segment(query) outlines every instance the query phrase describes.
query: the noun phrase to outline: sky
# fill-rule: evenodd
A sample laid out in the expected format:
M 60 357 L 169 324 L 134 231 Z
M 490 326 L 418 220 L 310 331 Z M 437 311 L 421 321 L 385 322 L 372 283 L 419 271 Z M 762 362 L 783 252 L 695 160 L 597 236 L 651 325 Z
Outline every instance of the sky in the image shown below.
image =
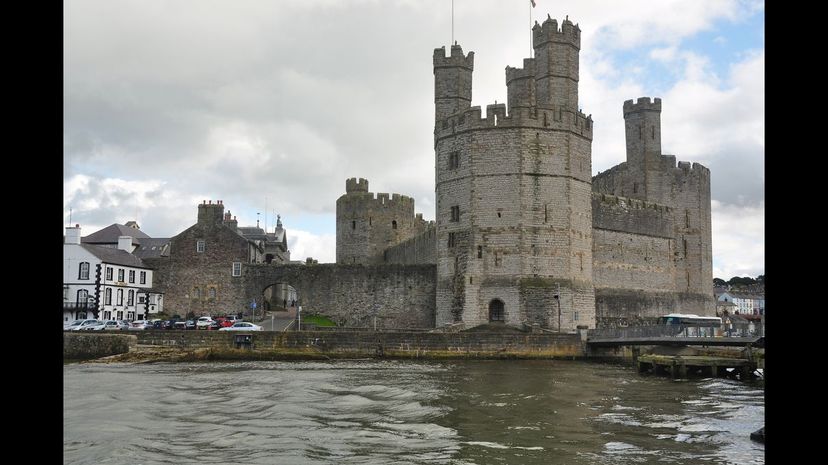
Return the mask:
M 174 0 L 74 0 L 63 2 L 64 225 L 81 224 L 83 236 L 112 224 L 135 220 L 150 237 L 172 237 L 195 223 L 199 202 L 221 200 L 242 226 L 275 226 L 275 214 L 281 215 L 294 261 L 312 257 L 323 263 L 335 262 L 335 204 L 350 177 L 368 178 L 371 192 L 401 193 L 415 198 L 415 211 L 432 221 L 435 214 L 432 50 L 456 42 L 467 52 L 475 51 L 472 106 L 506 101 L 505 66 L 519 67 L 530 54 L 530 21 L 568 18 L 581 28 L 579 107 L 594 120 L 592 175 L 625 161 L 623 101 L 645 96 L 662 98 L 662 151 L 682 161 L 698 162 L 711 169 L 713 256 L 713 277 L 764 275 L 764 110 L 765 103 L 764 2 L 747 0 L 537 0 L 533 9 L 527 0 L 455 0 L 452 30 L 452 0 Z

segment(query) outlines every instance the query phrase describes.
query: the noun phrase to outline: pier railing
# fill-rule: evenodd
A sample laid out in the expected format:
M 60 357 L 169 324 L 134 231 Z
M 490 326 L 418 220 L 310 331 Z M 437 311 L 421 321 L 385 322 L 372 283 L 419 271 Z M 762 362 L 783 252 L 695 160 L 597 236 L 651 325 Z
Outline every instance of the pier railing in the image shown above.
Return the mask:
M 721 327 L 717 327 L 694 325 L 649 325 L 647 326 L 601 328 L 589 330 L 588 335 L 588 339 L 617 339 L 638 338 L 661 337 L 675 337 L 679 338 L 690 337 L 710 337 L 727 336 Z M 755 337 L 747 332 L 739 333 L 734 331 L 731 337 Z

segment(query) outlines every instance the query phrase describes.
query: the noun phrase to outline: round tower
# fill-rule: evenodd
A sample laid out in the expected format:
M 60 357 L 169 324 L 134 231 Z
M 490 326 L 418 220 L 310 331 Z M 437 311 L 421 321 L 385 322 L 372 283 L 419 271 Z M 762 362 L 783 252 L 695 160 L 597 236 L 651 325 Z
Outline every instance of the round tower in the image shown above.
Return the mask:
M 627 156 L 628 164 L 638 169 L 644 169 L 646 164 L 657 164 L 661 153 L 661 135 L 660 118 L 662 107 L 662 102 L 660 98 L 654 98 L 652 103 L 650 97 L 640 97 L 635 104 L 632 99 L 623 103 L 623 114 L 625 122 L 625 129 Z

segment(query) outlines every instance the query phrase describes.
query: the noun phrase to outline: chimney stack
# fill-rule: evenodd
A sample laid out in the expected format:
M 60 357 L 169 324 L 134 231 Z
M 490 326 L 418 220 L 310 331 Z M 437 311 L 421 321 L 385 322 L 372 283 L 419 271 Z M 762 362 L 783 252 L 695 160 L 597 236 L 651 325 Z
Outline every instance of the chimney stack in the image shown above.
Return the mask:
M 73 227 L 66 227 L 65 240 L 65 244 L 77 244 L 77 245 L 81 244 L 81 230 L 79 224 L 77 224 Z

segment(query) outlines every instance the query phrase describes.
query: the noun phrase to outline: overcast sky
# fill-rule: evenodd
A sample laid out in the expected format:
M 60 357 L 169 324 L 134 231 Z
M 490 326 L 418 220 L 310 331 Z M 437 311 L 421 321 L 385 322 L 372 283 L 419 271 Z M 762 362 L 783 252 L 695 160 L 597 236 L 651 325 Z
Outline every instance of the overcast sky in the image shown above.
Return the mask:
M 71 0 L 64 3 L 64 225 L 80 223 L 84 236 L 110 224 L 136 220 L 151 237 L 172 237 L 195 223 L 198 202 L 221 199 L 242 225 L 275 226 L 275 213 L 281 214 L 293 260 L 314 257 L 321 262 L 335 262 L 335 203 L 350 176 L 368 178 L 371 192 L 393 192 L 412 196 L 425 219 L 434 219 L 433 49 L 451 44 L 451 0 L 223 0 Z M 625 160 L 622 101 L 643 96 L 662 97 L 662 152 L 711 168 L 714 277 L 764 275 L 764 2 L 747 0 L 537 0 L 532 19 L 569 18 L 581 27 L 579 107 L 594 118 L 593 175 Z M 529 54 L 530 0 L 454 0 L 454 38 L 465 52 L 475 51 L 472 106 L 506 101 L 505 66 L 519 67 Z

